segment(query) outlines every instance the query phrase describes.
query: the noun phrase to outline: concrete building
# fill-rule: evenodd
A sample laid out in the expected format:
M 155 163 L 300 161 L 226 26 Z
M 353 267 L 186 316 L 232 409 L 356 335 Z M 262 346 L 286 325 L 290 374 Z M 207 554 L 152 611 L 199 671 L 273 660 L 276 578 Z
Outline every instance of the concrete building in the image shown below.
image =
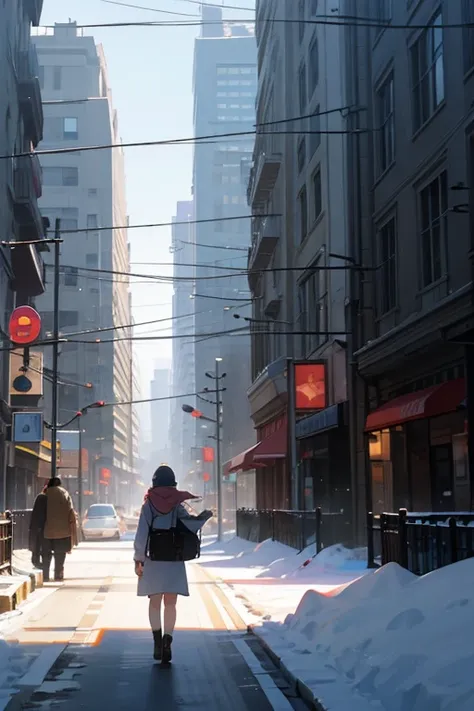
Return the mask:
M 196 421 L 181 409 L 187 401 L 177 396 L 188 394 L 190 403 L 194 406 L 195 398 L 191 395 L 196 392 L 195 386 L 194 339 L 195 305 L 193 300 L 194 284 L 192 280 L 195 272 L 194 217 L 193 201 L 179 201 L 177 205 L 172 232 L 173 276 L 175 280 L 172 301 L 172 336 L 171 395 L 176 399 L 170 400 L 170 424 L 169 433 L 170 461 L 181 479 L 187 479 L 189 486 L 194 486 L 193 491 L 198 491 L 196 487 L 200 482 L 194 449 L 196 433 Z
M 43 135 L 43 116 L 37 59 L 35 49 L 30 40 L 30 27 L 39 24 L 43 0 L 23 0 L 15 3 L 3 3 L 0 7 L 0 154 L 4 156 L 25 155 L 0 161 L 0 229 L 2 240 L 10 242 L 42 239 L 45 231 L 37 200 L 41 195 L 41 168 L 34 152 Z M 5 351 L 0 353 L 0 512 L 8 508 L 24 508 L 31 504 L 37 491 L 36 484 L 40 458 L 40 445 L 14 450 L 7 440 L 7 428 L 11 421 L 11 406 L 18 399 L 12 390 L 10 398 L 10 353 Z M 0 276 L 0 300 L 1 304 L 0 327 L 4 336 L 8 331 L 8 320 L 15 305 L 34 304 L 34 299 L 44 291 L 42 252 L 37 246 L 25 245 L 1 249 Z M 22 403 L 28 407 L 28 396 Z M 33 398 L 33 407 L 38 402 Z
M 123 152 L 121 148 L 89 151 L 78 150 L 81 146 L 120 144 L 117 115 L 113 107 L 104 54 L 101 46 L 71 23 L 56 25 L 53 30 L 40 30 L 34 38 L 39 59 L 45 118 L 43 149 L 73 149 L 69 152 L 41 156 L 44 188 L 40 209 L 53 225 L 60 218 L 62 235 L 60 281 L 60 332 L 64 334 L 91 331 L 90 336 L 78 337 L 87 343 L 69 342 L 61 346 L 59 369 L 64 382 L 72 383 L 59 388 L 59 420 L 66 423 L 78 409 L 98 400 L 130 403 L 133 390 L 133 362 L 131 341 L 118 339 L 131 337 L 131 311 L 128 277 L 112 276 L 112 272 L 129 272 L 129 259 Z M 107 498 L 117 504 L 126 504 L 133 471 L 132 458 L 135 421 L 129 404 L 92 410 L 81 420 L 84 430 L 84 446 L 88 453 L 86 483 L 95 498 Z M 52 331 L 53 273 L 49 256 L 47 268 L 48 290 L 37 302 L 42 314 L 46 333 Z M 119 331 L 108 331 L 103 343 L 95 343 L 98 328 L 120 327 Z M 51 412 L 50 393 L 47 389 L 45 401 L 46 415 Z M 61 475 L 74 477 L 75 471 L 64 470 Z M 46 366 L 50 366 L 50 353 L 45 351 Z M 88 382 L 92 384 L 92 391 L 79 386 Z
M 151 434 L 152 438 L 151 461 L 151 467 L 150 476 L 157 467 L 162 463 L 166 463 L 170 464 L 169 460 L 170 454 L 169 437 L 170 405 L 169 397 L 170 393 L 170 377 L 171 373 L 169 368 L 160 368 L 154 370 L 154 377 L 150 384 L 150 397 L 157 400 L 150 403 L 151 417 Z
M 339 27 L 310 23 L 316 16 L 334 13 L 335 2 L 277 2 L 258 0 L 256 11 L 256 32 L 258 52 L 257 134 L 247 195 L 253 216 L 252 242 L 248 260 L 249 280 L 253 300 L 252 383 L 248 392 L 252 419 L 257 432 L 258 447 L 236 459 L 232 466 L 255 471 L 258 508 L 313 508 L 349 513 L 349 439 L 346 421 L 347 398 L 346 379 L 345 258 L 348 248 L 345 193 L 346 164 L 343 108 L 346 104 L 343 59 L 344 31 Z M 296 433 L 288 426 L 293 417 L 288 396 L 288 359 L 314 364 L 310 379 L 321 389 L 321 401 L 316 407 L 309 400 L 297 415 Z M 293 460 L 288 445 L 294 450 Z
M 443 25 L 459 25 L 474 21 L 473 2 L 424 0 L 416 3 L 378 3 L 381 12 L 376 16 L 371 2 L 347 0 L 343 13 L 425 28 L 411 31 L 355 27 L 347 28 L 348 103 L 365 109 L 348 118 L 347 129 L 363 129 L 363 134 L 351 138 L 349 145 L 349 181 L 351 253 L 358 262 L 372 268 L 354 279 L 352 301 L 351 380 L 353 441 L 352 460 L 354 503 L 357 527 L 362 536 L 366 509 L 396 511 L 400 506 L 417 511 L 470 511 L 474 492 L 474 426 L 472 389 L 468 393 L 469 414 L 465 408 L 466 387 L 472 382 L 473 316 L 472 272 L 474 161 L 474 46 L 472 29 L 443 29 Z M 468 430 L 470 434 L 468 467 Z
M 222 371 L 227 373 L 222 401 L 222 462 L 228 461 L 243 448 L 249 447 L 255 440 L 245 392 L 250 381 L 249 336 L 237 335 L 233 337 L 224 333 L 239 326 L 232 318 L 233 311 L 225 311 L 224 307 L 243 306 L 249 298 L 248 284 L 244 273 L 232 277 L 232 270 L 246 269 L 246 251 L 251 240 L 250 219 L 230 219 L 248 215 L 246 188 L 254 140 L 253 135 L 238 135 L 213 142 L 196 144 L 194 154 L 193 187 L 194 216 L 197 221 L 195 228 L 195 287 L 194 294 L 196 339 L 194 357 L 196 392 L 214 388 L 213 381 L 206 377 L 206 372 L 214 372 L 216 357 L 222 358 Z M 256 71 L 256 49 L 253 28 L 235 25 L 227 26 L 222 21 L 222 9 L 202 6 L 203 19 L 213 23 L 202 25 L 201 36 L 195 40 L 194 67 L 194 130 L 196 136 L 252 132 L 255 121 Z M 205 427 L 197 427 L 196 447 L 213 445 L 208 436 L 215 436 L 215 429 L 210 423 Z M 207 416 L 215 418 L 215 399 L 210 392 L 209 403 L 199 399 L 194 403 Z M 241 314 L 249 315 L 251 309 L 247 307 Z M 216 332 L 224 335 L 215 338 Z

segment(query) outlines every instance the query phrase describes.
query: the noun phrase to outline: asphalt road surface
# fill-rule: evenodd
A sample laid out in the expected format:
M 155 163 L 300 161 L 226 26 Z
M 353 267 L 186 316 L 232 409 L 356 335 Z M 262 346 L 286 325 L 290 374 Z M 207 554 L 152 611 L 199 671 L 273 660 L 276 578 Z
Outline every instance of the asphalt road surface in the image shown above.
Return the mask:
M 193 711 L 257 711 L 304 709 L 304 705 L 273 665 L 220 588 L 196 562 L 189 565 L 190 598 L 178 598 L 178 616 L 173 645 L 173 664 L 165 670 L 152 659 L 153 642 L 148 623 L 147 600 L 136 597 L 136 579 L 133 568 L 131 542 L 83 543 L 66 561 L 66 581 L 62 584 L 48 584 L 34 595 L 14 627 L 4 631 L 6 638 L 17 640 L 31 659 L 31 666 L 22 681 L 21 691 L 9 703 L 7 711 L 26 709 L 54 709 L 60 711 L 103 711 L 109 708 L 119 711 L 140 711 L 186 709 Z

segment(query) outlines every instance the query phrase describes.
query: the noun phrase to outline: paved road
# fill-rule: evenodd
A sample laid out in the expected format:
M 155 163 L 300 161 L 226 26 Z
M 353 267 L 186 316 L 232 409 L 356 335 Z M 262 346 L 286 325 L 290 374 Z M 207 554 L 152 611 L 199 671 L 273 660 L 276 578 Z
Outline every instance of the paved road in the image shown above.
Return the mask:
M 248 634 L 243 622 L 220 589 L 196 563 L 189 565 L 190 597 L 178 600 L 178 617 L 173 646 L 173 663 L 170 669 L 163 669 L 152 660 L 152 638 L 147 619 L 147 600 L 136 598 L 136 579 L 133 571 L 131 543 L 87 543 L 80 546 L 67 561 L 66 580 L 63 585 L 48 584 L 24 612 L 20 628 L 6 634 L 12 639 L 17 639 L 32 659 L 30 670 L 24 679 L 21 693 L 11 700 L 8 710 L 43 709 L 103 711 L 103 709 L 147 711 L 158 708 L 168 711 L 187 708 L 197 711 L 291 710 L 303 708 L 252 636 Z

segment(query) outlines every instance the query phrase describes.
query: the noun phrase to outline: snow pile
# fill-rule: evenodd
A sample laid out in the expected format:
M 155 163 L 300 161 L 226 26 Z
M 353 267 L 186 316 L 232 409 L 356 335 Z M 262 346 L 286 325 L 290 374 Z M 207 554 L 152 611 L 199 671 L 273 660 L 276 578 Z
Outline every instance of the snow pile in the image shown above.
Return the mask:
M 15 685 L 18 681 L 27 671 L 29 663 L 28 659 L 19 646 L 10 644 L 0 634 L 0 708 L 4 708 L 12 694 L 16 693 Z
M 313 591 L 306 592 L 294 614 L 289 614 L 283 625 L 266 624 L 258 631 L 281 657 L 288 669 L 309 686 L 324 705 L 334 706 L 334 688 L 350 692 L 356 708 L 379 709 L 386 711 L 472 711 L 474 707 L 474 654 L 472 643 L 474 636 L 474 558 L 441 569 L 420 578 L 392 563 L 371 574 L 359 578 L 334 597 L 326 597 Z
M 367 574 L 366 564 L 361 555 L 361 551 L 352 551 L 340 546 L 334 546 L 315 557 L 315 545 L 311 546 L 300 553 L 293 549 L 270 540 L 257 544 L 235 538 L 228 542 L 215 544 L 203 547 L 199 564 L 216 578 L 224 580 L 244 603 L 253 618 L 268 619 L 283 622 L 289 613 L 294 613 L 305 591 L 313 589 L 325 594 L 332 594 L 358 577 Z

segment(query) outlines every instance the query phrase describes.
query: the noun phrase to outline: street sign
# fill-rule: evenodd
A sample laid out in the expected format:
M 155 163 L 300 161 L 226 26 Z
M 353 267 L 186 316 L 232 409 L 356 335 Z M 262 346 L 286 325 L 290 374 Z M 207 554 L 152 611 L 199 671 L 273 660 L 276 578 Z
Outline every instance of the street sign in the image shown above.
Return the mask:
M 13 425 L 12 430 L 13 434 L 12 438 L 14 443 L 41 443 L 43 439 L 43 412 L 15 412 L 13 415 Z
M 35 342 L 39 337 L 41 330 L 41 318 L 36 310 L 29 306 L 20 306 L 13 310 L 10 318 L 9 327 L 9 335 L 12 342 L 19 345 L 29 345 Z
M 34 396 L 38 397 L 43 395 L 43 352 L 30 351 L 28 358 L 28 365 L 25 372 L 23 349 L 15 349 L 10 352 L 10 396 Z

